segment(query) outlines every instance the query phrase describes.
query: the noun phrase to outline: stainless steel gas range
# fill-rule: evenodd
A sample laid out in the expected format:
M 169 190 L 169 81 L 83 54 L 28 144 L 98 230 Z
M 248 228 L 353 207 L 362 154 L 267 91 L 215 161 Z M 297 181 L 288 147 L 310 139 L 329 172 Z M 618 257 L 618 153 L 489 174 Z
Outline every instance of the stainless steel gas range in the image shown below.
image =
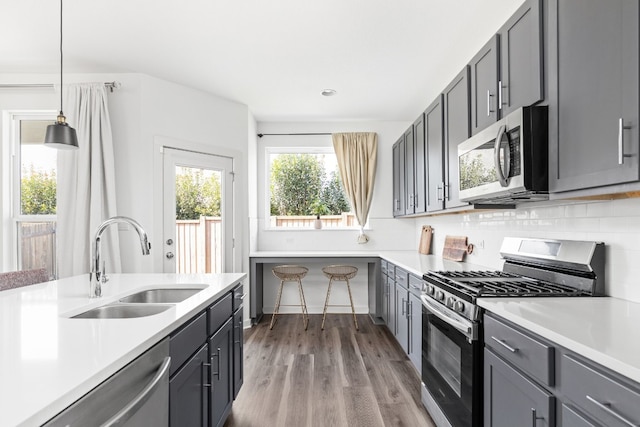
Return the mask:
M 484 343 L 482 333 L 482 310 L 476 303 L 477 298 L 516 297 L 586 297 L 603 295 L 605 283 L 604 264 L 604 243 L 580 241 L 516 238 L 504 238 L 500 253 L 505 260 L 502 271 L 429 271 L 423 277 L 426 283 L 421 294 L 423 323 L 422 354 L 422 401 L 439 427 L 474 427 L 482 425 L 482 348 Z

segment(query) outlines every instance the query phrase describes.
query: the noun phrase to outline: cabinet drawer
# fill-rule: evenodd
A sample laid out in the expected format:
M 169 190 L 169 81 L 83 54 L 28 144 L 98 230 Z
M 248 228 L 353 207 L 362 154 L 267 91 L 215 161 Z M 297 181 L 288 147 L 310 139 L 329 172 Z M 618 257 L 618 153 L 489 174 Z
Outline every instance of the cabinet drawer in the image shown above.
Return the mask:
M 571 407 L 563 403 L 562 408 L 562 427 L 596 427 L 596 425 L 584 417 Z
M 408 281 L 409 273 L 406 271 L 396 266 L 395 271 L 395 282 L 405 288 L 408 288 Z
M 178 331 L 174 333 L 170 336 L 170 354 L 171 360 L 170 375 L 177 371 L 190 357 L 199 348 L 207 341 L 207 332 L 206 313 L 203 312 L 184 326 Z
M 212 305 L 208 310 L 208 336 L 213 335 L 233 314 L 232 293 L 229 293 Z
M 409 275 L 409 291 L 413 294 L 419 297 L 422 291 L 423 279 L 413 275 Z
M 500 355 L 507 360 L 542 383 L 550 386 L 554 386 L 554 348 L 542 342 L 527 334 L 525 334 L 494 318 L 486 315 L 484 319 L 485 337 L 485 345 L 491 347 L 493 351 Z
M 640 387 L 634 387 L 611 377 L 596 367 L 581 361 L 571 355 L 562 354 L 560 370 L 561 386 L 564 395 L 571 400 L 586 413 L 605 425 L 612 427 L 619 426 L 640 425 Z
M 241 285 L 235 287 L 232 292 L 233 296 L 233 312 L 234 312 L 240 308 L 243 304 L 244 297 L 245 297 L 243 289 L 244 289 L 242 284 L 239 284 Z

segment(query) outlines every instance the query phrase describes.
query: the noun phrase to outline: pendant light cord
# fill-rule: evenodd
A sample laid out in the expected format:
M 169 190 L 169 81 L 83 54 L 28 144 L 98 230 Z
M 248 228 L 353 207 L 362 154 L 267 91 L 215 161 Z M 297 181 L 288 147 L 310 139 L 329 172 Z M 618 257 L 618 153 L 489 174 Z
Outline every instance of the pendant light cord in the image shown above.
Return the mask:
M 63 115 L 63 92 L 62 94 L 63 88 L 63 29 L 62 31 L 63 23 L 63 0 L 60 0 L 60 71 L 60 115 Z

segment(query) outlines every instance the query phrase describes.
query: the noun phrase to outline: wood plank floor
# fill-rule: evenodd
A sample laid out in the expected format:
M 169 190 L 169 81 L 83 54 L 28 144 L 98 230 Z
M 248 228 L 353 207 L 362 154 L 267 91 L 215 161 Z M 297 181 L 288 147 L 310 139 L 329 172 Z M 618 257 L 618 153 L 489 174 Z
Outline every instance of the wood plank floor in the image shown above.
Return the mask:
M 368 315 L 358 315 L 360 330 L 356 332 L 351 315 L 334 314 L 327 316 L 324 331 L 320 330 L 322 315 L 311 315 L 308 330 L 304 331 L 300 315 L 280 315 L 272 331 L 268 328 L 270 316 L 265 316 L 259 324 L 245 331 L 244 364 L 244 383 L 225 426 L 230 427 L 270 427 L 361 426 L 365 427 L 386 426 L 435 426 L 420 401 L 420 381 L 416 370 L 386 327 L 373 325 Z

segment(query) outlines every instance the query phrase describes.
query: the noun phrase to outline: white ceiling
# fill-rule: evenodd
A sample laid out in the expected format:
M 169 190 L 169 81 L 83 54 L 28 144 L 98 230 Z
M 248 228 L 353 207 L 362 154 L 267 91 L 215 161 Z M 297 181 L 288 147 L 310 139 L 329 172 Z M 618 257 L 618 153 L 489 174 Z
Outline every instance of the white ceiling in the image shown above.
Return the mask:
M 212 93 L 247 105 L 258 121 L 413 120 L 516 9 L 524 0 L 186 0 L 171 2 L 164 0 L 64 0 L 64 31 L 65 72 L 129 72 L 144 73 Z M 55 73 L 58 69 L 59 0 L 0 0 L 0 73 Z M 333 87 L 339 93 L 332 97 L 321 97 L 320 90 Z

